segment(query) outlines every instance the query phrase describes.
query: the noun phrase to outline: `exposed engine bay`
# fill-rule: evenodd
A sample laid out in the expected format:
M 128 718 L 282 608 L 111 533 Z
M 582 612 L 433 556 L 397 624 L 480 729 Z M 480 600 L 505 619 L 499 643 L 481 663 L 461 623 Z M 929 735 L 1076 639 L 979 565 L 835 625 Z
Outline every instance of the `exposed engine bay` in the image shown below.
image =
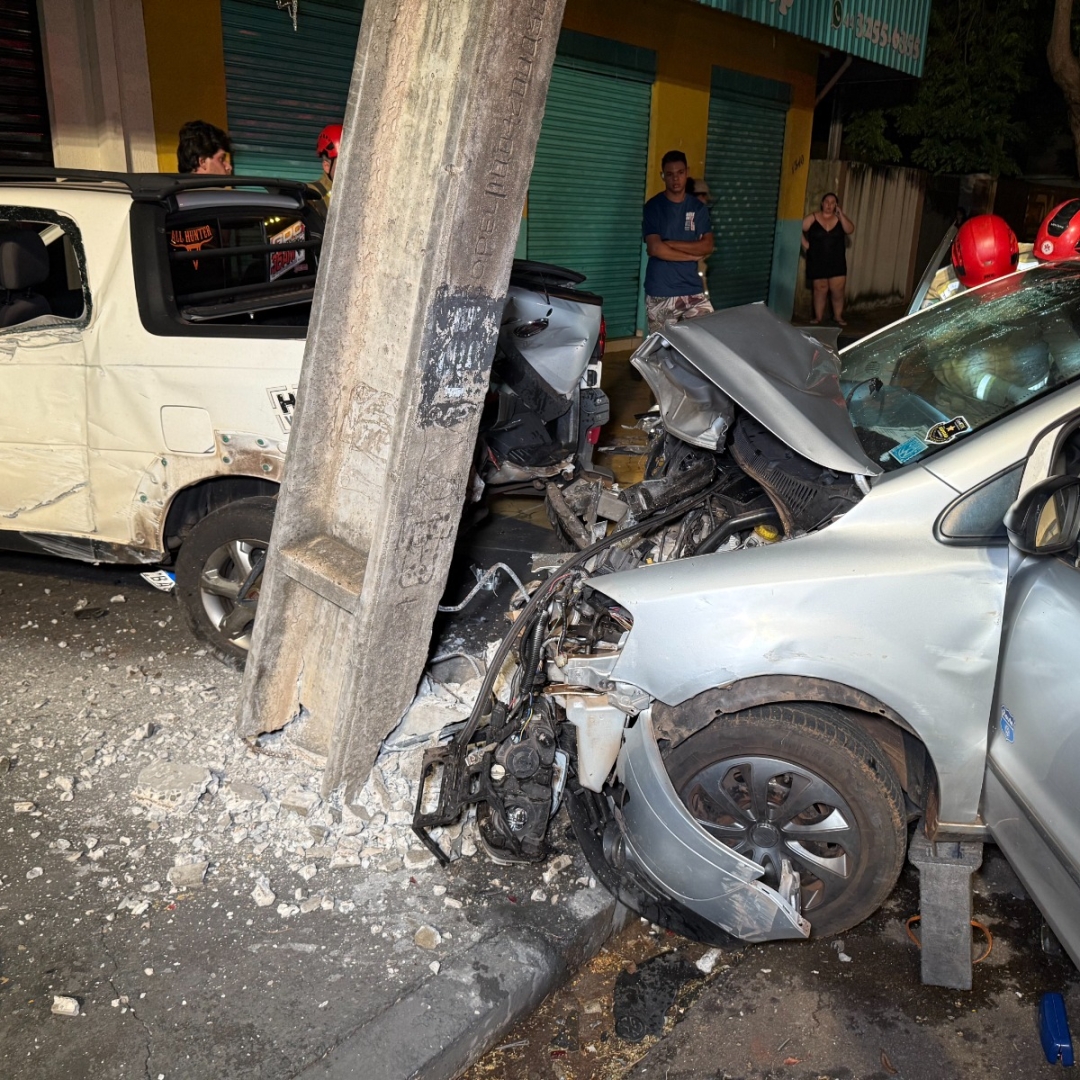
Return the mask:
M 586 473 L 564 488 L 547 485 L 551 520 L 574 552 L 535 558 L 529 600 L 515 599 L 509 614 L 513 624 L 491 662 L 471 717 L 447 744 L 426 751 L 413 828 L 440 861 L 448 860 L 429 830 L 454 823 L 474 803 L 486 852 L 500 862 L 538 861 L 549 855 L 547 827 L 563 798 L 578 840 L 602 884 L 647 919 L 711 944 L 808 936 L 810 924 L 801 914 L 799 876 L 787 860 L 766 869 L 705 832 L 679 798 L 662 762 L 669 743 L 655 735 L 650 695 L 616 677 L 615 666 L 632 626 L 632 616 L 603 592 L 604 577 L 659 563 L 780 543 L 824 527 L 854 506 L 868 489 L 866 474 L 877 471 L 861 452 L 839 393 L 839 362 L 833 350 L 755 308 L 753 330 L 781 336 L 787 360 L 769 386 L 750 385 L 749 400 L 796 394 L 824 400 L 840 415 L 840 426 L 824 423 L 789 442 L 781 439 L 677 347 L 678 324 L 648 339 L 632 358 L 660 404 L 641 420 L 648 437 L 645 479 L 622 489 L 605 478 Z

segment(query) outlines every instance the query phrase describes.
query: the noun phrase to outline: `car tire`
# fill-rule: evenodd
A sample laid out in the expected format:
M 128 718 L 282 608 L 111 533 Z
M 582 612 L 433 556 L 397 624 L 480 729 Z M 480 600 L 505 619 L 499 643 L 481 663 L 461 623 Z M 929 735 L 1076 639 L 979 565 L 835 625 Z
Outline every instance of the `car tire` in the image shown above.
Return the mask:
M 903 792 L 895 772 L 880 749 L 844 712 L 827 704 L 766 705 L 716 719 L 665 754 L 665 765 L 682 802 L 710 834 L 766 868 L 765 882 L 777 885 L 781 860 L 787 858 L 800 875 L 803 915 L 810 921 L 812 936 L 829 936 L 849 929 L 876 912 L 894 887 L 906 853 L 906 818 Z
M 245 631 L 237 635 L 236 629 L 246 615 L 254 616 L 253 603 L 246 612 L 237 612 L 240 589 L 248 578 L 253 566 L 260 563 L 268 546 L 277 498 L 260 496 L 239 500 L 212 512 L 199 520 L 184 539 L 175 563 L 177 597 L 185 619 L 194 634 L 206 643 L 221 660 L 239 668 L 243 667 L 250 645 L 250 620 Z M 247 601 L 256 601 L 261 581 L 260 577 L 249 583 Z

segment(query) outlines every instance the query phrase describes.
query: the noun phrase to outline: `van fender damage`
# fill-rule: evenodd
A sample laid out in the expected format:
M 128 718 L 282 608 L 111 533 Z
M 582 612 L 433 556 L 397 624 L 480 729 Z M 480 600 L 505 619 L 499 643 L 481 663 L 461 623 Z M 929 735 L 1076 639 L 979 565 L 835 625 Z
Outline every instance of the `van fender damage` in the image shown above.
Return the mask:
M 152 561 L 159 561 L 165 554 L 164 529 L 169 507 L 177 494 L 184 489 L 205 480 L 246 476 L 280 483 L 285 459 L 285 441 L 251 433 L 215 431 L 213 452 L 203 455 L 167 453 L 155 458 L 140 478 L 132 505 L 132 533 L 135 545 L 154 549 L 157 553 Z
M 765 868 L 714 839 L 691 815 L 679 798 L 663 764 L 648 710 L 627 730 L 616 770 L 627 795 L 617 813 L 626 859 L 637 865 L 676 902 L 743 941 L 752 942 L 809 937 L 811 924 L 799 913 L 799 876 L 786 862 L 778 891 L 760 881 Z

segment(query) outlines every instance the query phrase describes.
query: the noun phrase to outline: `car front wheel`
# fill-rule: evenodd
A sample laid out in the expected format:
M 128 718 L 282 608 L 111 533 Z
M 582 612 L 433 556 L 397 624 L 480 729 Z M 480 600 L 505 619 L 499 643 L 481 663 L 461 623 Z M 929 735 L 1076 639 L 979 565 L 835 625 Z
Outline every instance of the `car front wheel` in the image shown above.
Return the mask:
M 776 887 L 785 859 L 799 873 L 803 915 L 810 921 L 813 936 L 831 935 L 848 929 L 871 915 L 889 895 L 902 867 L 906 846 L 906 822 L 903 792 L 894 770 L 870 738 L 840 710 L 827 705 L 805 704 L 794 706 L 769 705 L 718 718 L 664 755 L 666 767 L 682 802 L 711 836 L 765 867 L 764 881 Z
M 176 593 L 185 618 L 193 632 L 210 646 L 221 659 L 242 667 L 250 647 L 250 636 L 262 578 L 262 567 L 271 534 L 276 498 L 260 496 L 241 500 L 214 511 L 198 521 L 184 540 L 176 560 Z

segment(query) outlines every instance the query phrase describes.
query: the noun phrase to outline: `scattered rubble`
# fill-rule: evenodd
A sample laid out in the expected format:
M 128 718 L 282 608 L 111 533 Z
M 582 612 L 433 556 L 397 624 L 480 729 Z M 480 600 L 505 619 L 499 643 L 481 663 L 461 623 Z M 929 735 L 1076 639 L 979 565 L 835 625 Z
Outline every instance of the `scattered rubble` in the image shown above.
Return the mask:
M 190 812 L 194 810 L 202 794 L 209 789 L 214 780 L 213 774 L 203 766 L 179 764 L 161 760 L 140 771 L 133 794 L 137 800 L 172 811 Z
M 420 948 L 428 950 L 434 950 L 442 943 L 442 935 L 436 928 L 427 925 L 423 925 L 417 930 L 413 938 L 415 944 Z
M 76 1017 L 80 1015 L 80 1005 L 77 999 L 69 996 L 58 995 L 54 995 L 50 1011 L 56 1015 L 70 1017 Z

